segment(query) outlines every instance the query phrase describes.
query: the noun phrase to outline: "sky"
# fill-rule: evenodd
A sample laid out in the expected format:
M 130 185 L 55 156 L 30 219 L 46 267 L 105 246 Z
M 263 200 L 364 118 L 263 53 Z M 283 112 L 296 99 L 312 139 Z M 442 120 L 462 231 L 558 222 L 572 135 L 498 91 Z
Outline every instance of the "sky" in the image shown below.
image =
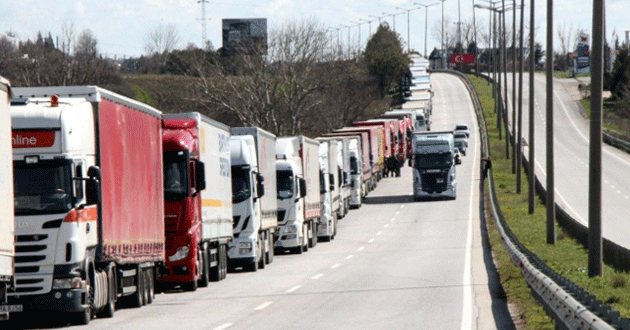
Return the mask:
M 98 51 L 109 58 L 135 57 L 145 54 L 148 34 L 160 25 L 176 27 L 179 37 L 178 48 L 182 49 L 191 43 L 201 47 L 202 13 L 200 0 L 1 0 L 0 5 L 0 35 L 12 31 L 21 40 L 34 39 L 40 30 L 44 35 L 52 34 L 53 38 L 62 37 L 62 27 L 72 25 L 77 34 L 88 28 L 98 41 Z M 261 0 L 257 1 L 249 0 L 232 1 L 226 0 L 210 0 L 205 4 L 207 37 L 215 49 L 221 47 L 221 20 L 227 18 L 266 18 L 269 30 L 280 28 L 283 23 L 314 18 L 325 27 L 332 30 L 331 37 L 336 38 L 339 34 L 342 42 L 347 43 L 349 32 L 351 43 L 359 43 L 359 34 L 364 45 L 369 34 L 375 32 L 379 19 L 385 21 L 399 33 L 405 45 L 424 54 L 425 24 L 425 8 L 415 4 L 438 4 L 428 8 L 427 48 L 429 52 L 440 44 L 439 36 L 435 34 L 436 26 L 440 26 L 443 4 L 445 21 L 450 21 L 453 26 L 460 16 L 461 21 L 473 21 L 473 0 L 369 0 Z M 557 29 L 561 27 L 575 31 L 581 29 L 590 34 L 592 23 L 592 2 L 581 0 L 555 0 L 553 5 L 554 17 L 554 48 L 559 49 Z M 630 12 L 630 0 L 607 0 L 606 36 L 611 39 L 614 31 L 623 43 L 625 39 L 625 31 L 630 29 L 630 21 L 626 18 Z M 537 0 L 535 4 L 536 41 L 546 46 L 546 1 Z M 488 10 L 476 9 L 476 19 L 488 26 Z M 531 0 L 527 0 L 525 15 L 527 28 Z M 474 0 L 479 4 L 487 4 L 488 0 Z M 511 26 L 511 13 L 506 23 Z M 513 0 L 504 0 L 509 4 Z

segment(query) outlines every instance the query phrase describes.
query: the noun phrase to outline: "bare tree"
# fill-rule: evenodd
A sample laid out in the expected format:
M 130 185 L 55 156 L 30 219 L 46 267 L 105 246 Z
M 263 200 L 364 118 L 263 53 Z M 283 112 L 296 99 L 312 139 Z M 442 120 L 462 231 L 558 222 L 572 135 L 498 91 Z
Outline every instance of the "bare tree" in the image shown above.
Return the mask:
M 148 38 L 147 42 L 145 46 L 145 50 L 147 51 L 148 55 L 163 54 L 167 53 L 175 49 L 180 40 L 178 30 L 176 26 L 172 24 L 164 26 L 161 22 L 159 25 L 148 33 Z

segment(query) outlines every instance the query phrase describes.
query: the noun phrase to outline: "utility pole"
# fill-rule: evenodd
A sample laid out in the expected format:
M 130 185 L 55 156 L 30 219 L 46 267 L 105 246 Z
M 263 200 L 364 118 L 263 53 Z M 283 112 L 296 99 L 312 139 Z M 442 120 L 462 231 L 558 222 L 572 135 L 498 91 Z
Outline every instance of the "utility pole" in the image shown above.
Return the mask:
M 435 3 L 427 5 L 418 3 L 413 3 L 416 5 L 423 6 L 425 9 L 425 25 L 424 48 L 424 57 L 428 59 L 429 57 L 427 53 L 427 29 L 428 23 L 427 25 L 428 19 L 428 14 L 427 16 L 428 8 L 435 5 L 437 5 L 440 3 Z
M 443 53 L 441 57 L 442 59 L 442 69 L 444 69 L 446 65 L 445 62 L 447 54 L 447 53 L 444 48 L 444 2 L 447 0 L 440 0 L 442 3 L 442 12 L 441 31 L 441 50 Z
M 553 106 L 553 0 L 547 0 L 547 36 L 546 77 L 546 166 L 546 179 L 547 183 L 546 187 L 547 191 L 546 205 L 547 221 L 547 244 L 555 244 L 556 239 L 555 234 L 555 204 L 554 165 L 554 157 Z
M 531 0 L 530 17 L 530 30 L 529 51 L 530 57 L 529 80 L 529 140 L 528 138 L 529 146 L 529 151 L 528 186 L 529 190 L 528 197 L 529 205 L 528 214 L 533 214 L 535 210 L 535 157 L 534 150 L 535 146 L 534 121 L 535 112 L 534 107 L 534 83 L 535 61 L 535 44 L 534 39 L 535 27 L 535 0 Z
M 519 80 L 518 103 L 518 120 L 517 129 L 518 133 L 517 140 L 517 155 L 516 153 L 517 162 L 516 193 L 520 195 L 522 187 L 522 143 L 522 102 L 523 82 L 524 60 L 524 54 L 523 50 L 524 44 L 524 0 L 521 0 L 520 24 L 519 57 Z
M 198 3 L 201 3 L 201 14 L 202 34 L 202 43 L 201 48 L 204 49 L 206 48 L 207 39 L 207 35 L 206 30 L 207 32 L 206 24 L 207 20 L 206 17 L 205 4 L 208 3 L 208 0 L 198 0 Z

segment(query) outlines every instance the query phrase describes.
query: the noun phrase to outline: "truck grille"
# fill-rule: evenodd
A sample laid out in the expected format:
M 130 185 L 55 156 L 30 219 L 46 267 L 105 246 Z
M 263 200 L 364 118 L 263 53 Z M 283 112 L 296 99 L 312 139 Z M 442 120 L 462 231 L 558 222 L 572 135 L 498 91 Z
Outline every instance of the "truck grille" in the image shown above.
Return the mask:
M 277 218 L 278 222 L 284 222 L 285 220 L 286 210 L 282 209 L 279 209 L 277 213 Z
M 432 193 L 439 193 L 444 191 L 447 189 L 448 179 L 448 171 L 445 171 L 441 173 L 428 173 L 422 175 L 422 188 L 425 192 Z

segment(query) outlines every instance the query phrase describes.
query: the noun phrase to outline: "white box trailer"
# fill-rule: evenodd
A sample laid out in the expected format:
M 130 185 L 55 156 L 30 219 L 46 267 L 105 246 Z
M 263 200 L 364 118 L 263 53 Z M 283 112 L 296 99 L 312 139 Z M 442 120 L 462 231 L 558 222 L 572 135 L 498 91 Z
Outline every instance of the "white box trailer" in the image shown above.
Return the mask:
M 10 90 L 10 82 L 0 76 L 0 174 L 0 214 L 0 320 L 7 320 L 11 309 L 7 304 L 7 295 L 8 291 L 12 286 L 14 279 L 14 208 L 13 181 L 11 136 L 11 117 L 9 104 Z
M 234 240 L 230 243 L 228 253 L 228 264 L 229 268 L 242 267 L 255 271 L 273 261 L 274 244 L 277 234 L 278 223 L 277 208 L 276 150 L 276 136 L 257 127 L 238 127 L 231 130 L 232 135 L 230 139 L 234 224 Z
M 320 139 L 329 139 L 337 141 L 337 154 L 336 159 L 338 171 L 338 179 L 336 183 L 338 187 L 339 200 L 340 206 L 338 210 L 338 218 L 341 219 L 348 213 L 350 206 L 351 189 L 350 172 L 350 163 L 349 140 L 348 136 L 335 136 L 333 137 L 317 138 Z

